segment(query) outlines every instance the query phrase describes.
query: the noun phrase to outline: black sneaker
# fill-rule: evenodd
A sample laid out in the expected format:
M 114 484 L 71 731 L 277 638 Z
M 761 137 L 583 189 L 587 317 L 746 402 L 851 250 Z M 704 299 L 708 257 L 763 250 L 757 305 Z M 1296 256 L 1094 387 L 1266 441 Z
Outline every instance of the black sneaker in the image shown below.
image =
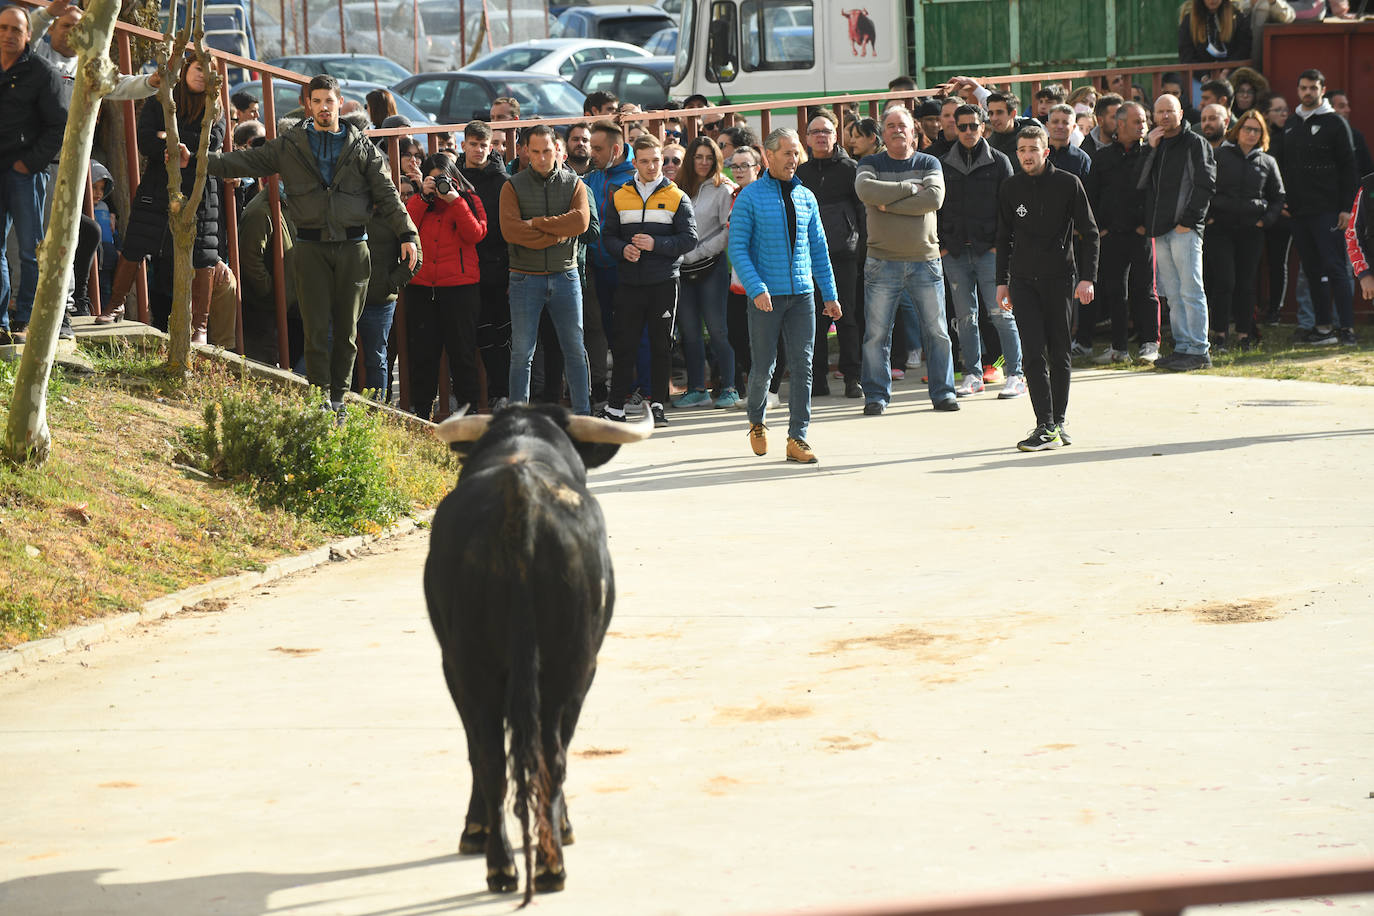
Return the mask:
M 68 316 L 64 314 L 61 326 L 59 332 L 59 339 L 66 340 L 71 340 L 75 338 L 74 329 Z
M 958 411 L 961 409 L 956 397 L 950 397 L 950 398 L 935 402 L 933 406 L 935 410 L 949 412 Z
M 608 408 L 603 406 L 595 415 L 599 418 L 609 420 L 616 422 L 627 422 L 627 417 L 623 410 L 618 413 L 611 412 Z
M 1063 444 L 1057 428 L 1052 426 L 1037 426 L 1025 439 L 1017 443 L 1017 448 L 1022 451 L 1031 452 L 1058 448 Z
M 886 405 L 881 402 L 876 401 L 872 401 L 865 404 L 863 411 L 863 415 L 868 416 L 880 416 L 885 413 Z
M 1058 433 L 1061 445 L 1067 447 L 1071 445 L 1072 441 L 1066 426 L 1062 421 L 1056 428 Z
M 1242 353 L 1247 353 L 1251 352 L 1257 347 L 1258 343 L 1257 339 L 1252 336 L 1246 336 L 1239 339 L 1239 347 Z
M 863 397 L 862 387 L 859 381 L 851 379 L 845 381 L 845 398 L 858 398 Z
M 1317 345 L 1321 346 L 1330 345 L 1336 345 L 1339 341 L 1337 333 L 1332 330 L 1322 330 L 1314 328 L 1305 337 L 1303 342 L 1310 345 Z
M 653 403 L 650 408 L 653 418 L 654 424 L 654 428 L 663 428 L 669 425 L 664 412 L 664 408 L 661 404 Z
M 1341 346 L 1358 346 L 1358 340 L 1352 328 L 1343 328 L 1338 331 L 1338 341 Z

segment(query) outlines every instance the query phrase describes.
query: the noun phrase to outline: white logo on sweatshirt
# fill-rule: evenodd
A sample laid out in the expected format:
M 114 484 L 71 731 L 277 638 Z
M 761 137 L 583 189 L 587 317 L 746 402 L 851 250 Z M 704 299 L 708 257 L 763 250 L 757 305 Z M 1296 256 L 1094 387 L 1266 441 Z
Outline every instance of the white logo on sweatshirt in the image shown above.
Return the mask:
M 1028 211 L 1024 204 L 1020 204 L 1015 211 L 1017 215 L 1023 218 L 1027 216 Z

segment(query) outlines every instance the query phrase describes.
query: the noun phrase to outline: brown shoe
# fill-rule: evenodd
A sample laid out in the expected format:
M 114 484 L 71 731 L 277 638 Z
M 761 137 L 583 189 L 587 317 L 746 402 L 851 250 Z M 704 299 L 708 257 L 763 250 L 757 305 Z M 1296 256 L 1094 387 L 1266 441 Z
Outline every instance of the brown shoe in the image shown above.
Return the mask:
M 786 451 L 786 460 L 806 464 L 818 463 L 816 455 L 810 446 L 803 439 L 788 437 Z
M 767 448 L 766 426 L 761 423 L 756 424 L 751 424 L 748 435 L 751 447 L 756 456 L 762 456 L 766 454 Z

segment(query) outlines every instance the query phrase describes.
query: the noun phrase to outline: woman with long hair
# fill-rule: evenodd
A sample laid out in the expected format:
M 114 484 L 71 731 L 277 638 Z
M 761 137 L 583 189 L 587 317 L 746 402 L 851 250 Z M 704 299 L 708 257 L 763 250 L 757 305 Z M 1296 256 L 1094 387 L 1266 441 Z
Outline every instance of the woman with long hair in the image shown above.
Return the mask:
M 1269 136 L 1265 118 L 1255 108 L 1239 115 L 1216 154 L 1216 191 L 1209 208 L 1204 247 L 1204 275 L 1212 330 L 1223 338 L 1220 346 L 1214 345 L 1214 352 L 1234 347 L 1249 351 L 1254 342 L 1257 277 L 1264 244 L 1264 231 L 1276 223 L 1285 204 L 1285 193 L 1277 162 L 1268 154 Z M 1234 317 L 1235 336 L 1226 334 Z
M 373 128 L 381 128 L 385 119 L 398 114 L 394 98 L 389 90 L 381 88 L 369 91 L 366 95 L 365 100 L 368 116 Z
M 1252 45 L 1249 16 L 1231 0 L 1188 0 L 1181 8 L 1178 35 L 1179 63 L 1209 63 L 1250 59 Z
M 429 156 L 421 165 L 422 182 L 419 192 L 407 201 L 407 211 L 418 229 L 423 257 L 422 265 L 406 290 L 405 299 L 410 385 L 411 411 L 420 418 L 429 419 L 437 389 L 441 354 L 447 352 L 453 393 L 459 402 L 476 408 L 479 397 L 476 328 L 481 303 L 479 293 L 480 270 L 475 246 L 487 233 L 487 214 L 471 183 L 463 176 L 450 155 L 440 153 Z
M 734 407 L 741 400 L 735 385 L 735 355 L 729 339 L 727 320 L 727 299 L 729 288 L 729 267 L 725 254 L 729 216 L 736 186 L 723 175 L 723 158 L 719 145 L 709 137 L 699 136 L 688 143 L 676 184 L 691 198 L 697 226 L 698 246 L 685 255 L 681 264 L 678 302 L 680 326 L 687 365 L 687 391 L 676 403 L 676 407 L 709 407 L 713 403 L 707 387 L 702 329 L 704 321 L 718 366 L 722 390 L 714 406 L 725 408 Z
M 137 124 L 138 151 L 147 158 L 147 165 L 132 202 L 123 248 L 116 265 L 108 308 L 95 321 L 102 325 L 122 320 L 125 301 L 132 287 L 139 263 L 150 257 L 159 258 L 164 269 L 171 269 L 173 239 L 168 217 L 168 173 L 165 122 L 162 104 L 152 99 L 143 105 Z M 206 342 L 213 270 L 219 259 L 221 225 L 220 180 L 208 176 L 197 213 L 196 237 L 193 244 L 192 323 L 193 342 Z M 206 101 L 206 74 L 198 61 L 188 53 L 178 83 L 173 88 L 180 142 L 192 153 L 188 165 L 181 169 L 181 191 L 189 196 L 194 184 L 201 136 L 209 113 Z M 171 303 L 160 298 L 152 304 L 153 325 L 166 330 Z M 221 150 L 225 126 L 221 118 L 210 123 L 209 152 Z M 170 289 L 170 281 L 158 285 Z

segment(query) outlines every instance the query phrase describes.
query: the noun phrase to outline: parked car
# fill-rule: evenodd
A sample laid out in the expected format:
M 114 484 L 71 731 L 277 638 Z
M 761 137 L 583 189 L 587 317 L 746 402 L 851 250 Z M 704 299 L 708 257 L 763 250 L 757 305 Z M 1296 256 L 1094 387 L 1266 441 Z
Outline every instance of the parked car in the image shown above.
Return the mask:
M 449 71 L 451 72 L 417 74 L 393 85 L 393 94 L 404 97 L 439 123 L 449 124 L 464 123 L 488 111 L 494 99 L 512 96 L 521 103 L 521 118 L 577 116 L 581 114 L 585 95 L 560 76 L 513 71 Z
M 675 56 L 679 31 L 677 27 L 663 28 L 652 35 L 647 42 L 643 45 L 643 49 L 651 56 Z
M 674 19 L 674 22 L 680 24 L 681 20 L 681 14 L 684 0 L 655 0 L 653 5 L 667 13 Z
M 462 18 L 458 4 L 452 0 L 420 0 L 418 7 L 418 72 L 447 71 L 453 63 L 519 41 L 550 36 L 557 22 L 541 8 L 531 9 L 498 10 L 491 4 L 484 5 L 476 0 L 467 5 L 466 21 Z M 417 34 L 415 27 L 416 5 L 402 2 L 392 10 L 384 24 L 383 43 L 385 55 L 408 66 L 415 61 Z
M 630 44 L 592 39 L 549 38 L 531 40 L 510 45 L 482 56 L 460 69 L 466 71 L 500 70 L 551 74 L 569 78 L 581 64 L 595 61 L 631 58 L 638 59 L 650 56 L 647 51 Z
M 599 91 L 611 91 L 623 102 L 630 102 L 647 111 L 664 109 L 668 98 L 674 62 L 674 57 L 662 56 L 624 60 L 592 62 L 580 66 L 569 81 L 586 95 Z
M 642 47 L 652 35 L 662 29 L 675 26 L 676 22 L 663 10 L 650 6 L 588 6 L 568 8 L 559 17 L 550 37 L 579 38 L 598 38 L 604 40 L 622 42 Z
M 274 81 L 274 93 L 275 113 L 279 119 L 300 106 L 300 86 L 286 81 Z M 341 96 L 346 100 L 355 100 L 365 105 L 365 98 L 368 92 L 380 88 L 391 88 L 378 83 L 350 80 L 340 80 Z M 434 123 L 431 116 L 402 97 L 394 90 L 390 90 L 396 102 L 397 113 L 406 117 L 414 124 L 423 125 Z M 252 80 L 230 86 L 229 94 L 244 92 L 261 102 L 263 94 L 261 80 Z
M 374 6 L 373 0 L 349 0 L 343 3 L 344 38 L 348 52 L 378 53 L 378 11 L 384 24 L 391 13 L 390 3 L 381 4 L 380 8 Z M 340 14 L 338 2 L 322 3 L 316 2 L 309 7 L 314 20 L 309 30 L 311 53 L 339 54 L 343 51 L 340 40 Z
M 296 72 L 313 75 L 324 73 L 342 80 L 353 80 L 374 83 L 389 86 L 411 75 L 411 71 L 385 57 L 368 54 L 319 53 L 286 56 L 267 61 L 271 65 Z

